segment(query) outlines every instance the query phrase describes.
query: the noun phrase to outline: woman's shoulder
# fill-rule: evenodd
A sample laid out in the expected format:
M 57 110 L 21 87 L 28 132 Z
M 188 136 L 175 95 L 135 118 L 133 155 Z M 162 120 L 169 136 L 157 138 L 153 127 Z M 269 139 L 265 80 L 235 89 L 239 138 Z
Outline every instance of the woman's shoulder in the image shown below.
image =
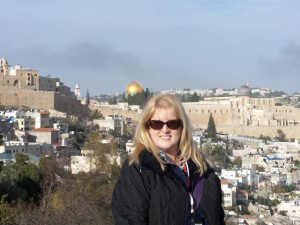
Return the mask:
M 218 182 L 219 184 L 220 180 L 219 176 L 218 176 L 213 168 L 208 168 L 208 169 L 204 174 L 204 178 L 207 180 L 209 180 L 213 182 Z
M 161 171 L 161 167 L 158 161 L 153 154 L 149 151 L 145 149 L 146 150 L 142 151 L 139 157 L 139 165 L 144 169 L 148 169 L 154 171 Z

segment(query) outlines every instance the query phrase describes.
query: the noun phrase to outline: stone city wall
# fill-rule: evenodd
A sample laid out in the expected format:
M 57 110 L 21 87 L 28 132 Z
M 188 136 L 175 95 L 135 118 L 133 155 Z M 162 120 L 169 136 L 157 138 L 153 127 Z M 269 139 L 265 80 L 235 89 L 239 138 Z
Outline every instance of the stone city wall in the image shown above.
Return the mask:
M 0 87 L 0 105 L 6 105 L 20 107 L 25 107 L 41 109 L 48 111 L 51 109 L 68 113 L 74 115 L 78 115 L 87 116 L 90 111 L 87 105 L 82 105 L 80 100 L 75 99 L 68 96 L 62 95 L 58 92 L 46 91 L 35 91 L 27 89 L 20 89 L 16 87 L 9 87 L 4 85 Z
M 100 113 L 104 116 L 115 115 L 119 115 L 125 118 L 132 118 L 132 120 L 138 121 L 141 114 L 135 111 L 127 110 L 118 109 L 114 108 L 115 109 L 110 108 L 107 106 L 94 106 L 93 105 L 92 110 L 96 110 L 96 109 L 100 111 Z
M 222 126 L 216 126 L 217 132 L 221 132 L 230 134 L 241 135 L 249 136 L 258 137 L 261 135 L 266 136 L 273 138 L 279 135 L 277 131 L 280 128 L 286 136 L 287 140 L 293 138 L 299 140 L 300 140 L 300 127 L 299 125 L 295 126 L 224 126 L 220 125 Z
M 8 105 L 20 107 L 22 106 L 26 106 L 30 108 L 37 108 L 46 110 L 50 108 L 54 108 L 54 92 L 40 92 L 29 90 L 23 89 L 19 89 L 15 87 L 13 87 L 1 86 L 0 95 L 0 105 Z
M 244 126 L 238 125 L 239 116 L 238 109 L 222 108 L 224 109 L 218 108 L 219 109 L 213 108 L 207 109 L 206 108 L 202 113 L 202 109 L 187 110 L 187 113 L 195 129 L 206 129 L 208 124 L 208 120 L 211 112 L 213 116 L 216 126 L 217 132 L 221 132 L 230 134 L 250 136 L 259 137 L 260 135 L 267 136 L 272 138 L 278 136 L 277 130 L 280 129 L 286 134 L 286 138 L 290 139 L 293 138 L 300 140 L 300 125 L 293 125 L 263 126 Z M 112 109 L 108 107 L 96 107 L 104 116 L 113 115 L 121 115 L 124 117 L 132 118 L 133 120 L 138 121 L 140 114 L 134 111 L 126 111 L 119 109 Z M 286 118 L 287 113 L 282 107 L 280 113 L 278 110 L 276 114 L 278 118 Z M 299 115 L 296 111 L 299 109 L 292 108 L 292 113 L 295 118 L 299 120 Z

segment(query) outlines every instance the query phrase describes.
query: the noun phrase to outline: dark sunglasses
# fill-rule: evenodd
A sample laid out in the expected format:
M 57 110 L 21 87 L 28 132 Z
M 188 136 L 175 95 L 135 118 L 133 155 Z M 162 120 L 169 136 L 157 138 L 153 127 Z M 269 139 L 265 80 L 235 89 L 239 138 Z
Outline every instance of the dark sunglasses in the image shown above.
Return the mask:
M 158 120 L 149 120 L 148 122 L 148 126 L 154 130 L 158 130 L 162 129 L 165 124 L 166 124 L 169 129 L 175 130 L 182 126 L 182 120 L 180 119 L 176 119 L 178 120 L 170 120 L 166 122 L 165 122 Z

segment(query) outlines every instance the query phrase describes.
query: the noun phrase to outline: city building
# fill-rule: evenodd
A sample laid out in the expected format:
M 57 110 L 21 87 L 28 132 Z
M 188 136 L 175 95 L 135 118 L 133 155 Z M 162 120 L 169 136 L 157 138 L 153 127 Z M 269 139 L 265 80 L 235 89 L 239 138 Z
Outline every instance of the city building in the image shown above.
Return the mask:
M 80 103 L 82 102 L 78 98 L 78 86 L 76 90 L 76 94 L 70 90 L 70 88 L 66 86 L 57 78 L 49 76 L 45 77 L 39 75 L 39 71 L 28 68 L 24 68 L 20 65 L 16 65 L 15 67 L 10 67 L 6 59 L 2 58 L 0 60 L 0 105 L 5 105 L 19 107 L 24 107 L 42 109 L 50 112 L 51 110 L 66 113 L 70 115 L 79 115 L 83 116 L 88 114 L 90 110 L 88 106 Z
M 60 143 L 59 136 L 59 130 L 51 128 L 40 128 L 36 129 L 30 130 L 28 132 L 29 136 L 28 138 L 29 142 L 43 143 L 47 143 L 52 145 L 56 145 Z
M 226 179 L 221 179 L 221 185 L 223 201 L 223 205 L 225 208 L 235 206 L 236 204 L 236 200 L 237 186 L 231 183 Z

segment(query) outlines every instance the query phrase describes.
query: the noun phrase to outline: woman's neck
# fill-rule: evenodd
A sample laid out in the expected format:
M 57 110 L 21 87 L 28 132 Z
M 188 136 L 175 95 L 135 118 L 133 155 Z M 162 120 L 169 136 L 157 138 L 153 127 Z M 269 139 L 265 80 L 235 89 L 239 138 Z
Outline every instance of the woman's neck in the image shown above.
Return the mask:
M 178 156 L 178 152 L 177 151 L 174 153 L 168 152 L 164 152 L 167 157 L 170 161 L 171 162 L 175 164 L 177 162 Z

